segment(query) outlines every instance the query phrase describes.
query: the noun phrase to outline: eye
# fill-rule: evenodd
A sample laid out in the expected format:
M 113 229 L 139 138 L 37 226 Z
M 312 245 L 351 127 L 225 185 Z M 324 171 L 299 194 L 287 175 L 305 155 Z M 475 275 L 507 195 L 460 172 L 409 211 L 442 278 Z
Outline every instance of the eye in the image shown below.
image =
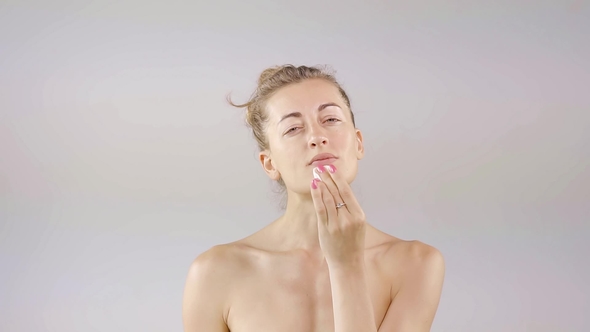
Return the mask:
M 335 123 L 336 122 L 340 122 L 341 120 L 337 118 L 330 118 L 324 121 L 327 122 L 331 122 Z M 299 127 L 294 127 L 292 128 L 291 128 L 284 133 L 284 134 L 288 134 L 292 132 L 296 129 L 301 128 Z M 331 121 L 331 120 L 335 120 L 336 121 Z
M 299 127 L 295 127 L 291 128 L 284 133 L 287 134 L 293 131 L 293 130 L 298 128 Z

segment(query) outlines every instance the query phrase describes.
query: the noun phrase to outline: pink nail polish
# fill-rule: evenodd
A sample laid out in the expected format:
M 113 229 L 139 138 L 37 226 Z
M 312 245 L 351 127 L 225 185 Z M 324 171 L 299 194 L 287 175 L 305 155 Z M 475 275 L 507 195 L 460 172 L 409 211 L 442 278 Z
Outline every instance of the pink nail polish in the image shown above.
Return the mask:
M 317 189 L 317 182 L 316 184 L 317 179 L 313 179 L 312 182 L 312 187 L 313 189 Z
M 327 165 L 325 166 L 331 173 L 335 173 L 336 171 L 336 169 L 334 165 Z

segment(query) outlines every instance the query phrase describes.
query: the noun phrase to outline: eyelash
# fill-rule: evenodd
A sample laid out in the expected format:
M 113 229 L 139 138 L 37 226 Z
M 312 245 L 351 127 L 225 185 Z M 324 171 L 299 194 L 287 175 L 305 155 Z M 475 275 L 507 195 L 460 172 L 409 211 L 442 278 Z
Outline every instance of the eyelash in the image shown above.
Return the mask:
M 286 134 L 290 133 L 293 129 L 300 128 L 298 127 L 292 127 L 294 128 L 290 128 L 285 134 Z M 336 118 L 330 118 L 325 121 L 333 120 L 331 119 L 337 120 L 334 122 L 339 122 L 340 120 Z

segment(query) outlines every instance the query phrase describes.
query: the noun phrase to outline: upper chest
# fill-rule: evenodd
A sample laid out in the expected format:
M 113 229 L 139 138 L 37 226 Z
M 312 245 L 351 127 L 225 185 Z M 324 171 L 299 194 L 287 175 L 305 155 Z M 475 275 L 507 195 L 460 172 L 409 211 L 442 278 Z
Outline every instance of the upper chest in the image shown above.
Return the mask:
M 228 316 L 228 324 L 232 332 L 263 331 L 329 331 L 334 330 L 332 298 L 332 292 L 328 267 L 324 262 L 317 262 L 296 256 L 292 257 L 271 257 L 261 258 L 254 264 L 254 268 L 237 277 L 237 282 L 230 300 L 230 308 Z M 375 260 L 366 259 L 366 283 L 373 307 L 376 322 L 381 323 L 391 300 L 391 293 L 392 283 L 391 276 L 384 272 Z

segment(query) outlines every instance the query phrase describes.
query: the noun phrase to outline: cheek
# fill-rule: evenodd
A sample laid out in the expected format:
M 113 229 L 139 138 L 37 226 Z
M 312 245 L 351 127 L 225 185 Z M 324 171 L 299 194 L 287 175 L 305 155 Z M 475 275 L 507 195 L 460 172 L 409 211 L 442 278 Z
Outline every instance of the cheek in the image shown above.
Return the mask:
M 347 135 L 345 140 L 348 147 L 353 150 L 356 150 L 358 141 L 356 135 L 352 135 L 348 134 Z

